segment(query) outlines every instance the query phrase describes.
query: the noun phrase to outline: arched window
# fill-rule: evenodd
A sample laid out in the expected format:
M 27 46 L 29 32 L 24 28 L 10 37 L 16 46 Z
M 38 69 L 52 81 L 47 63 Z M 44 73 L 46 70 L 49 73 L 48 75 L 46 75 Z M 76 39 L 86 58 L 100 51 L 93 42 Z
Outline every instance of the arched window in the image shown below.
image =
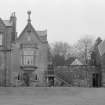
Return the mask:
M 35 76 L 35 80 L 39 79 L 37 77 L 37 73 Z
M 35 74 L 34 77 L 35 81 L 38 81 L 39 79 L 37 74 Z

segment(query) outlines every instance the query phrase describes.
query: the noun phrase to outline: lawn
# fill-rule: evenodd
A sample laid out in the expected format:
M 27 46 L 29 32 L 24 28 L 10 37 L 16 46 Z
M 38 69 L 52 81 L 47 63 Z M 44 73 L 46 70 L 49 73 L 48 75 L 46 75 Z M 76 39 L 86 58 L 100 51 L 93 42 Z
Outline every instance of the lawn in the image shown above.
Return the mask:
M 59 88 L 30 88 L 32 87 L 28 88 L 21 87 L 19 88 L 0 88 L 0 105 L 105 105 L 105 89 L 103 88 L 71 88 L 73 87 L 65 88 L 67 87 Z

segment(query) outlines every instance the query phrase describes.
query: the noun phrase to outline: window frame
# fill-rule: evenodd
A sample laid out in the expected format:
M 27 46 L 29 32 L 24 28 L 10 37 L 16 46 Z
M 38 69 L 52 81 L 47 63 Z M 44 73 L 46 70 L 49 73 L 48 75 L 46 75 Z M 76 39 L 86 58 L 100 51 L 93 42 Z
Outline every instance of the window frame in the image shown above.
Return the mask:
M 26 66 L 33 65 L 34 65 L 34 55 L 23 55 L 23 65 L 28 65 Z M 28 62 L 29 62 L 29 63 L 28 64 Z
M 35 55 L 37 55 L 35 54 L 35 49 L 30 47 L 25 47 L 25 48 L 22 48 L 22 54 L 21 54 L 21 64 L 25 66 L 32 66 L 35 65 Z M 28 54 L 24 54 L 24 51 L 28 51 L 24 49 L 30 48 L 29 49 L 32 49 L 32 52 L 33 54 L 30 54 L 28 55 Z M 30 60 L 27 60 L 32 62 L 28 64 L 28 63 L 26 63 L 27 62 L 26 59 L 30 59 Z M 33 57 L 31 59 L 29 57 Z M 32 59 L 32 60 L 31 60 Z

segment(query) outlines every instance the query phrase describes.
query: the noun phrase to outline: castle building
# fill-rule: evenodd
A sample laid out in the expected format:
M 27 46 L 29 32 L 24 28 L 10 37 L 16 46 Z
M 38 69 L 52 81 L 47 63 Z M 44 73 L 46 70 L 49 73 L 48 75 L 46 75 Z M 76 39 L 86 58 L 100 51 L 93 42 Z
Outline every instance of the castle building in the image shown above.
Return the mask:
M 48 52 L 49 54 L 48 47 L 49 49 L 47 38 L 47 30 L 35 30 L 31 22 L 30 14 L 31 16 L 31 11 L 28 11 L 28 19 L 27 24 L 19 36 L 20 37 L 17 37 L 16 28 L 16 18 L 15 13 L 12 14 L 9 20 L 4 20 L 0 19 L 0 85 L 3 86 L 7 85 L 8 86 L 45 86 L 46 84 L 45 76 L 44 75 L 44 71 L 47 70 L 48 60 Z
M 0 18 L 0 86 L 31 86 L 35 87 L 40 86 L 69 86 L 90 87 L 98 87 L 105 86 L 105 41 L 101 41 L 100 39 L 97 40 L 93 48 L 92 55 L 91 53 L 91 58 L 92 64 L 90 65 L 84 65 L 79 61 L 77 59 L 69 66 L 59 67 L 55 67 L 53 66 L 51 56 L 49 50 L 49 44 L 47 40 L 47 30 L 35 30 L 31 22 L 30 14 L 31 16 L 31 11 L 27 11 L 28 17 L 27 24 L 23 30 L 20 35 L 17 35 L 16 28 L 16 18 L 15 13 L 12 13 L 9 20 L 4 20 Z

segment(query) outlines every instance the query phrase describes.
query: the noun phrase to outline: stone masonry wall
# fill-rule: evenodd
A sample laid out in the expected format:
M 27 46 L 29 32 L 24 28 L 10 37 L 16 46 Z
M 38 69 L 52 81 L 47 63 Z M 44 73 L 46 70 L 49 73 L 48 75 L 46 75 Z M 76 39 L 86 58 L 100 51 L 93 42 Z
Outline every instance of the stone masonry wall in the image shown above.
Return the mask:
M 72 86 L 87 87 L 92 87 L 93 83 L 92 84 L 93 80 L 93 73 L 97 73 L 97 68 L 94 66 L 89 66 L 83 65 L 85 66 L 76 66 L 62 67 L 57 67 L 55 70 L 55 72 L 61 72 L 59 73 L 57 74 L 59 77 L 60 73 L 62 73 L 62 75 L 64 75 L 62 79 L 64 79 L 70 83 L 71 83 Z

